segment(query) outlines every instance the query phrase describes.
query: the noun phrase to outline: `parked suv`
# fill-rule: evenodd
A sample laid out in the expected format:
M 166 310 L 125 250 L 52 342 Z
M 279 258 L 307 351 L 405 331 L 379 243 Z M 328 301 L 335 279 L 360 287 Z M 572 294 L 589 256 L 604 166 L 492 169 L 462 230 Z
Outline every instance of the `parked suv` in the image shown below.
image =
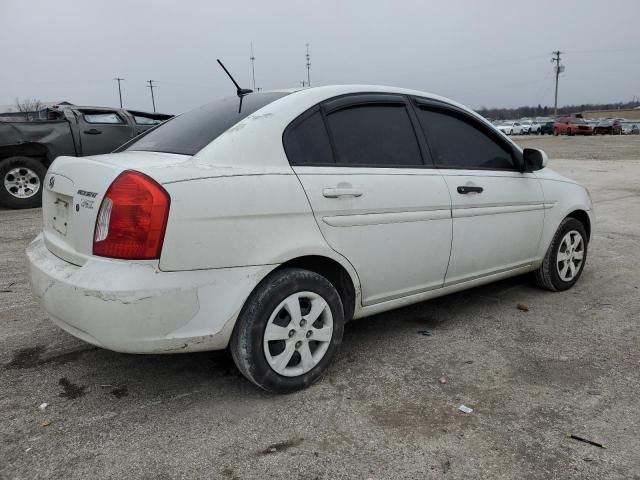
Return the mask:
M 593 218 L 590 198 L 585 188 L 547 168 L 546 154 L 536 149 L 523 150 L 476 113 L 448 99 L 413 90 L 368 86 L 328 86 L 294 91 L 261 92 L 216 101 L 170 120 L 115 153 L 88 158 L 58 157 L 51 166 L 43 184 L 43 232 L 27 247 L 32 287 L 53 322 L 80 339 L 105 348 L 128 353 L 171 353 L 229 348 L 239 370 L 256 385 L 270 391 L 288 392 L 309 386 L 327 369 L 341 342 L 345 322 L 527 272 L 534 272 L 539 286 L 554 291 L 572 288 L 584 269 Z
M 540 126 L 540 134 L 542 135 L 547 134 L 552 135 L 554 132 L 553 126 L 555 122 L 553 121 L 546 121 L 548 122 L 541 123 Z

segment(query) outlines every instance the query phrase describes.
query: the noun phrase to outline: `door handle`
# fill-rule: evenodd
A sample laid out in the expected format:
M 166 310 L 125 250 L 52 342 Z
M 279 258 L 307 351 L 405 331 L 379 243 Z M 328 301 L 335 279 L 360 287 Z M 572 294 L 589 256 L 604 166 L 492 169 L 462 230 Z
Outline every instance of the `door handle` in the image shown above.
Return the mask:
M 484 188 L 476 186 L 471 186 L 465 185 L 467 186 L 458 186 L 456 191 L 460 194 L 477 193 L 482 193 Z
M 359 197 L 363 195 L 363 191 L 353 188 L 343 188 L 337 187 L 339 188 L 327 188 L 323 189 L 323 196 L 327 198 L 336 198 L 340 197 L 347 196 Z
M 93 129 L 83 131 L 85 134 L 94 135 L 101 134 L 102 132 L 94 128 L 91 128 Z

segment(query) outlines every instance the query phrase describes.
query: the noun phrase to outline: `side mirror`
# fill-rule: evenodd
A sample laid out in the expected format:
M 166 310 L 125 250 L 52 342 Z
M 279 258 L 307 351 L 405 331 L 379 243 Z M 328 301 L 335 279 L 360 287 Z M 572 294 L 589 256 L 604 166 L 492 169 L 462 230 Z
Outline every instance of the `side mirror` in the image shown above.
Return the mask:
M 530 148 L 525 148 L 523 152 L 524 170 L 527 172 L 531 172 L 539 170 L 546 167 L 548 163 L 548 156 L 543 150 Z

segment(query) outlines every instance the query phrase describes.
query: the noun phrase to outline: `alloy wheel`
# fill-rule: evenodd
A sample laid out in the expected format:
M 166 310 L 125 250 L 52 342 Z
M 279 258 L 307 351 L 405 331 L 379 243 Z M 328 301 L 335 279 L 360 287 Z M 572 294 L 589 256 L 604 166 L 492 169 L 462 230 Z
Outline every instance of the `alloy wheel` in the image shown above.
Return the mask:
M 333 317 L 328 303 L 317 293 L 306 291 L 291 294 L 280 303 L 271 314 L 264 331 L 263 344 L 265 357 L 270 367 L 280 375 L 288 377 L 300 376 L 308 372 L 316 366 L 326 354 L 333 336 Z
M 25 167 L 17 167 L 10 170 L 5 174 L 4 181 L 4 187 L 11 195 L 17 198 L 24 199 L 32 197 L 37 194 L 41 187 L 40 180 L 35 171 Z
M 582 236 L 577 230 L 571 230 L 565 235 L 560 243 L 556 259 L 557 266 L 557 270 L 561 280 L 565 282 L 569 282 L 574 279 L 579 272 L 583 262 L 584 256 L 584 241 Z

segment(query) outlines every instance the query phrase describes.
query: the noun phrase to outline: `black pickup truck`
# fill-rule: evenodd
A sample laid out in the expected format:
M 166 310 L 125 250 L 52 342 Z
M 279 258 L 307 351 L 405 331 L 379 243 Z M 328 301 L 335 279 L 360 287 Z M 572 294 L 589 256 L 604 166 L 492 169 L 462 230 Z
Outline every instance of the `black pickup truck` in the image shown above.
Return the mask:
M 10 208 L 27 208 L 38 207 L 41 203 L 41 187 L 48 167 L 56 157 L 61 155 L 80 156 L 97 155 L 111 152 L 131 139 L 160 123 L 171 118 L 171 115 L 110 108 L 66 106 L 60 105 L 39 113 L 39 118 L 35 119 L 23 114 L 0 115 L 0 205 Z

